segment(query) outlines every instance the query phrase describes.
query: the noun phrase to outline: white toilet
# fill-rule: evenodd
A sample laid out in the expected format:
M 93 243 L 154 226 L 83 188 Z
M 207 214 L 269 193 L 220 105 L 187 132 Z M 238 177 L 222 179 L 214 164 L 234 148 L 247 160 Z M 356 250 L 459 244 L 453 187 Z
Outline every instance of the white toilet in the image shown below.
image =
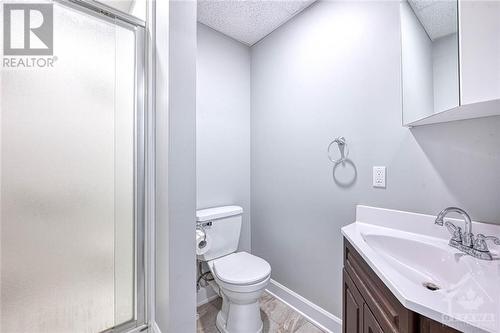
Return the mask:
M 218 329 L 224 333 L 257 333 L 262 332 L 263 323 L 260 315 L 259 298 L 270 280 L 271 266 L 263 259 L 246 252 L 237 252 L 242 222 L 242 208 L 238 206 L 225 206 L 206 209 L 197 211 L 197 225 L 203 227 L 209 240 L 207 247 L 208 251 L 202 255 L 198 255 L 198 259 L 207 263 L 214 278 L 211 285 L 223 299 L 222 309 L 218 312 L 216 324 Z

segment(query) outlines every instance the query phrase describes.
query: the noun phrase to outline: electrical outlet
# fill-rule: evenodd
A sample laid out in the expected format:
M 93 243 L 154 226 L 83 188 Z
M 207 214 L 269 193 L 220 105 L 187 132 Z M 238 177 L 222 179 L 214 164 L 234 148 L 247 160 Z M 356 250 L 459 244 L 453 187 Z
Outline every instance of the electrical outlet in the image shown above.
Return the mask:
M 374 166 L 373 169 L 373 187 L 380 188 L 386 188 L 386 167 L 384 166 Z

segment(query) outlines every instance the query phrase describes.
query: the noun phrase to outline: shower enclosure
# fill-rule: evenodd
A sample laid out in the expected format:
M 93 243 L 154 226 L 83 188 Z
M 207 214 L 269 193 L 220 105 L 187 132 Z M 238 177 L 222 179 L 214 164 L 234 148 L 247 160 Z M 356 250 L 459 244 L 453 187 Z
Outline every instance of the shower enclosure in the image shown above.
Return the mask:
M 34 66 L 1 67 L 0 81 L 0 333 L 77 333 L 122 332 L 145 325 L 145 299 L 144 238 L 145 222 L 144 139 L 145 91 L 144 87 L 145 27 L 142 21 L 89 1 L 37 1 L 51 6 L 53 29 L 53 54 L 25 57 L 47 60 Z M 22 38 L 29 38 L 32 45 L 41 43 L 33 33 L 16 36 L 15 15 L 21 14 L 21 19 L 33 19 L 37 16 L 22 15 L 24 8 L 10 9 L 11 42 L 22 46 Z M 8 56 L 22 61 L 24 56 Z

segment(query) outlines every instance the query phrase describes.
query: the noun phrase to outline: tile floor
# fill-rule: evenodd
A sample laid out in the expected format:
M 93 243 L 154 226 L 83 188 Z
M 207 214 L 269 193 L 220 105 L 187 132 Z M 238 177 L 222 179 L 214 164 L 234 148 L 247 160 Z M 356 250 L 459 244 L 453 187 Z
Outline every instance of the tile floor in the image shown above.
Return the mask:
M 312 324 L 304 317 L 282 302 L 266 292 L 265 291 L 260 300 L 261 314 L 264 326 L 263 333 L 323 333 L 323 331 Z M 216 326 L 216 316 L 222 304 L 222 300 L 219 298 L 211 302 L 201 306 L 197 310 L 199 317 L 197 324 L 197 333 L 218 333 Z

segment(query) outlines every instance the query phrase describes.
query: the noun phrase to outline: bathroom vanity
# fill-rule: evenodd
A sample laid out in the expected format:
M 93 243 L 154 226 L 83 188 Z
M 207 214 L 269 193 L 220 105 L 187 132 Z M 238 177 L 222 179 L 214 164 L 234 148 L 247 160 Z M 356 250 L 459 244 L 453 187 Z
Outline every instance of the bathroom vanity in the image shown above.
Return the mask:
M 480 260 L 464 254 L 448 245 L 449 234 L 446 228 L 435 225 L 433 216 L 362 206 L 358 206 L 356 222 L 342 228 L 344 238 L 343 271 L 343 333 L 415 332 L 424 333 L 451 332 L 484 333 L 500 332 L 500 263 L 498 255 L 499 247 L 495 245 L 489 246 L 494 260 Z M 500 235 L 500 226 L 473 222 L 473 232 Z M 459 226 L 461 221 L 453 220 Z
M 343 333 L 372 333 L 393 332 L 450 333 L 458 331 L 410 310 L 404 307 L 373 271 L 349 242 L 344 237 L 343 298 Z

